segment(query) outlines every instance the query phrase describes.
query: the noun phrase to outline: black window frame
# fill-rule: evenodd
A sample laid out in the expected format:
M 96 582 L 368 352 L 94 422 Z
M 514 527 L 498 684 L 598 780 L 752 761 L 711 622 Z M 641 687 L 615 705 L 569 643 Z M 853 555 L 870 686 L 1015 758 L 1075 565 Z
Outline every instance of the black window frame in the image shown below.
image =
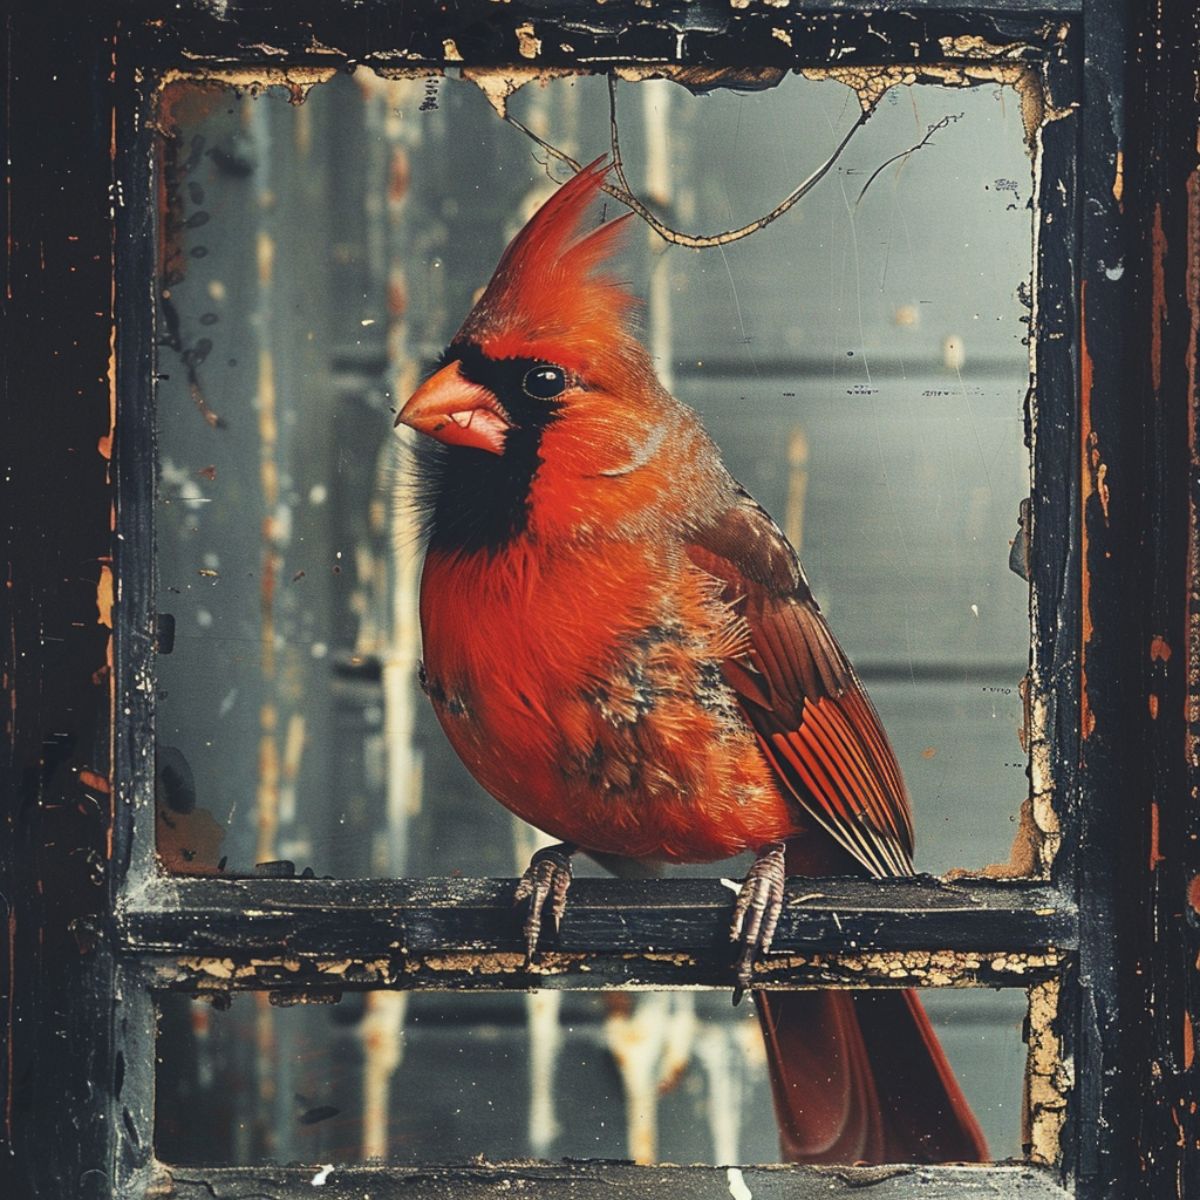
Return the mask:
M 1036 1163 L 989 1167 L 777 1168 L 745 1172 L 753 1195 L 1179 1196 L 1200 1180 L 1191 1012 L 1200 879 L 1200 436 L 1194 363 L 1200 326 L 1200 103 L 1190 85 L 1200 39 L 1182 4 L 1154 15 L 1132 0 L 1024 0 L 761 4 L 462 0 L 456 5 L 343 0 L 214 4 L 149 0 L 63 16 L 22 6 L 4 28 L 8 80 L 4 441 L 8 563 L 5 666 L 12 699 L 0 888 L 7 906 L 0 1142 L 18 1197 L 310 1195 L 311 1168 L 165 1169 L 152 1158 L 155 990 L 269 990 L 289 999 L 351 987 L 528 987 L 501 881 L 209 879 L 164 876 L 153 860 L 152 665 L 157 628 L 152 589 L 154 224 L 147 98 L 165 72 L 445 67 L 448 40 L 466 65 L 588 68 L 657 63 L 727 84 L 762 66 L 881 66 L 1025 66 L 1041 87 L 1031 388 L 1033 660 L 1027 701 L 1038 819 L 1061 844 L 1044 880 L 823 881 L 823 900 L 788 908 L 760 984 L 906 986 L 978 983 L 1030 987 Z M 728 985 L 727 893 L 717 882 L 580 882 L 544 986 Z M 589 1163 L 423 1169 L 356 1167 L 333 1172 L 326 1195 L 486 1195 L 518 1177 L 528 1195 L 729 1195 L 724 1171 Z

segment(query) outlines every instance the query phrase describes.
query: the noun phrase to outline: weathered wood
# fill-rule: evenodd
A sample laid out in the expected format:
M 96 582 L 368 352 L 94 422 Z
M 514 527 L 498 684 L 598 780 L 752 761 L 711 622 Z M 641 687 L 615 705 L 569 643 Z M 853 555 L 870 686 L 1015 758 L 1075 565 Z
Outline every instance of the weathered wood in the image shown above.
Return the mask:
M 114 573 L 112 409 L 108 369 L 112 345 L 113 194 L 109 120 L 114 94 L 111 27 L 87 9 L 68 22 L 44 6 L 9 7 L 0 28 L 5 74 L 0 146 L 6 178 L 0 212 L 2 340 L 0 352 L 0 538 L 4 539 L 0 663 L 5 715 L 0 764 L 0 1194 L 13 1197 L 107 1197 L 111 1124 L 121 1117 L 113 1086 L 114 961 L 102 932 L 114 877 L 108 834 L 111 817 L 110 715 Z
M 274 0 L 268 3 L 215 5 L 192 0 L 185 4 L 141 3 L 130 29 L 144 62 L 196 67 L 246 64 L 333 67 L 351 64 L 408 70 L 467 63 L 473 66 L 558 66 L 596 70 L 619 64 L 683 63 L 697 68 L 690 82 L 698 88 L 732 83 L 731 72 L 742 71 L 746 86 L 777 80 L 770 72 L 802 63 L 833 62 L 840 66 L 981 60 L 984 44 L 1002 50 L 1005 61 L 1036 60 L 1055 35 L 1055 21 L 1081 12 L 1083 0 L 992 0 L 983 6 L 949 0 L 828 0 L 801 8 L 754 0 L 734 5 L 725 0 L 698 0 L 648 5 L 635 0 L 578 0 L 550 6 L 531 0 L 430 5 L 399 4 L 391 0 Z
M 1092 983 L 1079 1016 L 1081 1085 L 1079 1176 L 1089 1195 L 1180 1198 L 1200 1193 L 1200 1077 L 1195 1058 L 1194 1022 L 1200 1018 L 1200 738 L 1200 374 L 1200 98 L 1196 86 L 1200 30 L 1195 3 L 1106 7 L 1086 29 L 1084 106 L 1092 112 L 1084 145 L 1080 362 L 1082 423 L 1078 451 L 1081 468 L 1084 566 L 1079 838 L 1081 919 L 1087 948 L 1080 969 Z
M 1053 704 L 1035 723 L 1065 834 L 1053 890 L 995 888 L 996 905 L 921 900 L 913 914 L 842 892 L 791 906 L 778 943 L 791 955 L 819 953 L 842 919 L 885 954 L 993 931 L 1007 945 L 1073 947 L 1075 924 L 1053 911 L 1063 894 L 1082 903 L 1080 970 L 1067 974 L 1071 1019 L 1065 1031 L 1077 1079 L 1064 1146 L 1078 1196 L 1158 1196 L 1195 1190 L 1194 1002 L 1197 739 L 1197 580 L 1196 351 L 1196 34 L 1191 7 L 1087 0 L 1086 44 L 1057 33 L 1079 0 L 992 0 L 983 6 L 928 2 L 735 7 L 723 0 L 644 7 L 634 1 L 431 5 L 388 3 L 155 3 L 54 18 L 23 4 L 4 26 L 11 116 L 0 131 L 14 186 L 0 216 L 8 235 L 3 476 L 11 512 L 4 670 L 15 700 L 0 872 L 9 941 L 0 955 L 3 1173 L 13 1195 L 111 1195 L 113 1129 L 134 1165 L 148 1154 L 149 1049 L 127 1033 L 145 1014 L 127 994 L 114 1021 L 115 977 L 104 920 L 105 876 L 119 876 L 130 843 L 128 821 L 109 842 L 109 718 L 104 626 L 97 623 L 98 579 L 112 552 L 112 478 L 96 447 L 108 445 L 114 214 L 145 203 L 110 161 L 114 91 L 132 80 L 132 68 L 246 68 L 355 65 L 436 70 L 447 64 L 447 41 L 471 65 L 689 65 L 698 88 L 800 64 L 965 61 L 980 51 L 1035 65 L 1057 52 L 1065 82 L 1087 57 L 1082 93 L 1054 92 L 1056 118 L 1042 130 L 1042 202 L 1057 193 L 1062 203 L 1039 228 L 1033 561 L 1037 683 Z M 158 981 L 191 987 L 179 953 L 244 965 L 259 947 L 267 970 L 303 975 L 325 951 L 364 936 L 393 970 L 398 911 L 420 975 L 440 931 L 515 952 L 502 884 L 484 885 L 460 917 L 426 896 L 410 910 L 359 884 L 199 881 L 151 887 L 123 915 L 121 952 L 154 963 Z M 665 1179 L 672 1195 L 730 1195 L 726 1173 L 584 1166 L 329 1174 L 326 1195 L 466 1195 L 515 1190 L 547 1196 L 647 1195 L 647 1180 Z M 1060 1195 L 1046 1175 L 1010 1170 L 908 1172 L 869 1186 L 863 1173 L 753 1170 L 744 1175 L 753 1195 Z M 604 912 L 601 885 L 579 885 L 559 943 L 609 965 L 664 938 L 645 905 Z M 152 479 L 147 411 L 129 403 L 146 309 L 131 238 L 122 236 L 122 372 L 123 472 Z M 154 631 L 129 622 L 152 570 L 148 512 L 122 511 L 117 676 L 131 688 Z M 178 1172 L 166 1195 L 235 1197 L 310 1194 L 314 1169 Z M 694 937 L 707 980 L 717 980 L 725 890 L 703 885 L 668 923 Z M 120 816 L 149 744 L 143 703 L 116 738 Z M 252 970 L 245 986 L 303 989 Z M 346 906 L 374 896 L 384 907 L 357 914 Z M 1082 373 L 1087 421 L 1074 402 Z
M 401 1200 L 412 1196 L 427 1200 L 481 1200 L 518 1195 L 528 1200 L 644 1200 L 650 1196 L 683 1200 L 721 1200 L 752 1195 L 756 1200 L 909 1200 L 918 1195 L 924 1200 L 1066 1200 L 1070 1195 L 1048 1173 L 1021 1165 L 993 1168 L 917 1167 L 847 1168 L 634 1166 L 628 1163 L 582 1161 L 557 1164 L 519 1163 L 407 1169 L 371 1168 L 328 1170 L 318 1166 L 246 1169 L 164 1168 L 146 1193 L 146 1200 L 284 1200 L 288 1197 L 319 1195 L 324 1200 Z M 312 1191 L 317 1179 L 322 1192 Z
M 203 989 L 262 988 L 292 992 L 324 987 L 491 988 L 646 986 L 729 986 L 733 953 L 727 934 L 734 892 L 718 880 L 629 881 L 579 880 L 574 884 L 560 935 L 543 939 L 544 952 L 530 971 L 524 968 L 518 914 L 512 909 L 513 880 L 446 880 L 162 879 L 122 910 L 121 925 L 126 949 L 155 959 L 155 984 Z M 772 951 L 759 965 L 756 984 L 778 986 L 829 984 L 904 986 L 967 984 L 1025 986 L 1059 969 L 1075 945 L 1075 918 L 1050 888 L 1034 884 L 948 884 L 926 877 L 882 882 L 852 879 L 792 880 Z

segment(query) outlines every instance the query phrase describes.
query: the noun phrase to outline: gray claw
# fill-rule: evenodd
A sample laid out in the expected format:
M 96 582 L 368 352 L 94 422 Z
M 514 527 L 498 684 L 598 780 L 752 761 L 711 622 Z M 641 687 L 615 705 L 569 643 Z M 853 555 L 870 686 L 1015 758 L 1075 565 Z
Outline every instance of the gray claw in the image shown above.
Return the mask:
M 514 906 L 528 900 L 529 906 L 523 927 L 525 946 L 525 968 L 531 965 L 541 931 L 543 916 L 547 908 L 556 932 L 560 926 L 572 877 L 571 855 L 576 848 L 568 844 L 559 844 L 536 851 L 514 892 Z
M 774 842 L 762 847 L 738 894 L 731 923 L 730 939 L 743 944 L 736 966 L 736 982 L 733 997 L 734 1006 L 740 1002 L 751 981 L 756 953 L 767 953 L 771 945 L 781 912 L 786 876 L 784 842 Z

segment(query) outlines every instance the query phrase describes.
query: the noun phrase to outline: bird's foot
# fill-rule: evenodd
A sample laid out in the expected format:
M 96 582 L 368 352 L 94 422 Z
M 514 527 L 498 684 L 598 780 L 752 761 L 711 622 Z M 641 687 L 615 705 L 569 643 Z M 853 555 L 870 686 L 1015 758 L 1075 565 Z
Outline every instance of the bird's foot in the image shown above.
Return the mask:
M 523 928 L 526 952 L 525 967 L 529 968 L 538 943 L 544 913 L 549 900 L 549 915 L 557 932 L 565 909 L 567 893 L 572 880 L 571 856 L 577 848 L 566 842 L 539 849 L 532 857 L 529 865 L 517 885 L 514 895 L 514 906 L 528 900 L 529 905 Z
M 730 932 L 730 940 L 742 943 L 736 969 L 736 982 L 733 997 L 734 1006 L 739 1003 L 750 983 L 755 955 L 769 950 L 782 909 L 786 875 L 784 842 L 771 842 L 761 848 L 739 891 L 733 914 Z

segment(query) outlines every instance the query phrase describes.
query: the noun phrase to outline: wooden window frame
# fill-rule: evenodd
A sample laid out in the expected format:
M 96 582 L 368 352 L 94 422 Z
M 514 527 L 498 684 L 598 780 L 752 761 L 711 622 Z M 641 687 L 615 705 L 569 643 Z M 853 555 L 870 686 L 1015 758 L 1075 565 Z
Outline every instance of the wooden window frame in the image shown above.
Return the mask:
M 1167 1196 L 1200 1183 L 1200 1125 L 1192 1033 L 1193 975 L 1200 951 L 1200 436 L 1195 363 L 1200 330 L 1200 106 L 1190 76 L 1200 43 L 1182 3 L 1152 15 L 1134 0 L 936 0 L 771 4 L 752 0 L 399 3 L 392 0 L 113 2 L 64 18 L 23 5 L 6 23 L 8 203 L 5 308 L 6 680 L 11 696 L 0 881 L 7 916 L 1 957 L 0 1168 L 20 1197 L 311 1196 L 311 1168 L 172 1169 L 153 1159 L 154 992 L 265 989 L 289 1001 L 344 988 L 525 988 L 506 883 L 483 880 L 353 881 L 168 877 L 153 855 L 153 368 L 154 223 L 147 99 L 165 73 L 449 66 L 606 68 L 650 64 L 719 87 L 762 67 L 904 65 L 915 80 L 999 65 L 1025 71 L 1040 99 L 1029 437 L 1033 461 L 1030 560 L 1034 631 L 1027 701 L 1036 817 L 1054 857 L 1039 880 L 822 881 L 820 900 L 789 904 L 757 983 L 774 987 L 997 985 L 1031 990 L 1030 1162 L 986 1167 L 746 1168 L 754 1196 Z M 560 943 L 537 982 L 551 987 L 728 986 L 727 891 L 714 881 L 618 882 L 579 881 Z M 517 1181 L 527 1196 L 730 1195 L 724 1169 L 582 1164 L 337 1169 L 323 1196 L 485 1196 Z

